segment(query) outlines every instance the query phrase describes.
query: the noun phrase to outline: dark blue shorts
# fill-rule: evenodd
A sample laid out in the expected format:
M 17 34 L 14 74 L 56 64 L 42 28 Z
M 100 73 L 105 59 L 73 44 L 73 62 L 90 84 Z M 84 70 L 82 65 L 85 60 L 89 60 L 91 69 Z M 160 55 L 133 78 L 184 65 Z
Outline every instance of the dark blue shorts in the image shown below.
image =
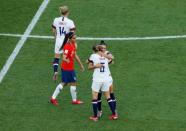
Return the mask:
M 61 69 L 61 79 L 63 83 L 71 83 L 76 82 L 76 74 L 74 70 L 70 71 L 69 70 L 65 70 Z

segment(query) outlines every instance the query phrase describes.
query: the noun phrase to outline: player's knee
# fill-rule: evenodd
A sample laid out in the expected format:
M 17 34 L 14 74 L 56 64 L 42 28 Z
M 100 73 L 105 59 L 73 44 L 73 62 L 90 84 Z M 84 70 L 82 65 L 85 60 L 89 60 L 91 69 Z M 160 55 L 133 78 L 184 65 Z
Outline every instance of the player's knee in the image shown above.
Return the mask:
M 96 99 L 97 101 L 98 97 L 98 92 L 92 91 L 92 99 Z
M 56 53 L 55 54 L 55 58 L 60 58 L 60 54 Z
M 77 86 L 77 83 L 75 82 L 71 83 L 70 82 L 70 86 Z
M 107 91 L 105 92 L 104 93 L 104 94 L 107 100 L 108 99 L 110 98 L 110 93 L 111 92 Z

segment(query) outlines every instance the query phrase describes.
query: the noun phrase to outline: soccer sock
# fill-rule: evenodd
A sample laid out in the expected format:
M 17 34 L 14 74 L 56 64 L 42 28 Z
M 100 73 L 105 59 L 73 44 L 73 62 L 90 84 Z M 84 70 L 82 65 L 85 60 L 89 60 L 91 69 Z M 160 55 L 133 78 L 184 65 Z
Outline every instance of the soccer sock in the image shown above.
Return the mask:
M 116 114 L 115 111 L 114 104 L 111 98 L 110 98 L 108 99 L 107 100 L 107 101 L 112 112 L 112 114 Z
M 116 111 L 116 101 L 114 93 L 110 93 L 110 96 L 114 104 L 113 104 Z
M 63 87 L 61 83 L 56 87 L 56 88 L 52 96 L 53 99 L 57 99 L 56 98 L 62 89 Z
M 60 58 L 54 58 L 53 65 L 54 72 L 58 72 L 59 59 Z
M 102 109 L 101 104 L 102 106 L 102 99 L 101 101 L 102 93 L 103 92 L 99 92 L 98 95 L 98 102 L 97 100 L 98 111 L 101 111 Z
M 97 105 L 97 100 L 92 100 L 92 105 L 94 116 L 95 117 L 97 117 L 97 110 L 98 112 Z
M 73 102 L 74 101 L 78 100 L 77 99 L 77 97 L 76 86 L 71 86 L 70 89 L 71 94 Z

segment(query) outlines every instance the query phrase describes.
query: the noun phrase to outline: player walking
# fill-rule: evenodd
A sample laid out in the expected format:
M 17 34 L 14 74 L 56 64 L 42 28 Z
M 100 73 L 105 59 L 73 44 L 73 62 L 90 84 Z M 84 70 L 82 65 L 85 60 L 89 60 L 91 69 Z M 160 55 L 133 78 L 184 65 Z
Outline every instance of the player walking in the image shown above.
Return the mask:
M 55 56 L 53 61 L 54 75 L 54 76 L 58 76 L 55 74 L 58 74 L 58 68 L 60 55 L 61 55 L 63 51 L 62 49 L 64 45 L 64 43 L 65 45 L 69 36 L 69 32 L 73 32 L 75 31 L 75 27 L 74 23 L 71 19 L 67 18 L 69 14 L 69 10 L 67 6 L 62 6 L 60 7 L 59 8 L 61 16 L 54 19 L 52 26 L 52 30 L 54 34 L 55 38 L 55 48 L 54 53 L 55 51 Z M 55 79 L 57 78 L 53 77 L 54 80 L 57 80 Z
M 114 104 L 111 98 L 110 99 L 110 94 L 109 90 L 110 84 L 109 82 L 110 78 L 109 79 L 110 75 L 109 65 L 108 67 L 109 60 L 101 55 L 104 54 L 100 51 L 99 46 L 94 46 L 93 49 L 96 52 L 90 56 L 89 60 L 88 69 L 93 69 L 94 71 L 93 75 L 92 90 L 92 103 L 93 113 L 94 115 L 90 117 L 90 120 L 97 121 L 98 119 L 97 112 L 98 114 L 98 94 L 100 90 L 103 91 L 108 103 L 111 110 L 112 114 L 109 118 L 113 120 L 118 118 L 118 116 L 116 114 Z
M 70 33 L 69 38 L 69 42 L 65 44 L 64 49 L 63 47 L 64 54 L 63 52 L 63 57 L 61 65 L 61 69 L 62 77 L 61 76 L 62 81 L 56 88 L 50 100 L 50 102 L 54 105 L 58 105 L 58 103 L 56 98 L 60 92 L 63 88 L 65 86 L 69 84 L 70 86 L 70 90 L 72 98 L 72 104 L 79 104 L 83 103 L 82 101 L 78 100 L 77 101 L 76 84 L 76 74 L 74 70 L 74 58 L 77 61 L 80 67 L 81 72 L 82 71 L 84 70 L 84 66 L 83 66 L 81 61 L 79 57 L 76 52 L 76 36 L 72 33 Z

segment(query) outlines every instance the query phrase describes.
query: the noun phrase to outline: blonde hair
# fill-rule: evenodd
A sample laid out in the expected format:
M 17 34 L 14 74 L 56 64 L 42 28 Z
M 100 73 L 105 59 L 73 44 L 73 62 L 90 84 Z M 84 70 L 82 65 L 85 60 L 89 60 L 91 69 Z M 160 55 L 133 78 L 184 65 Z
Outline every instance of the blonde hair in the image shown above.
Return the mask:
M 59 10 L 62 15 L 66 15 L 69 11 L 69 10 L 68 6 L 64 5 L 65 6 L 61 6 L 60 5 Z

